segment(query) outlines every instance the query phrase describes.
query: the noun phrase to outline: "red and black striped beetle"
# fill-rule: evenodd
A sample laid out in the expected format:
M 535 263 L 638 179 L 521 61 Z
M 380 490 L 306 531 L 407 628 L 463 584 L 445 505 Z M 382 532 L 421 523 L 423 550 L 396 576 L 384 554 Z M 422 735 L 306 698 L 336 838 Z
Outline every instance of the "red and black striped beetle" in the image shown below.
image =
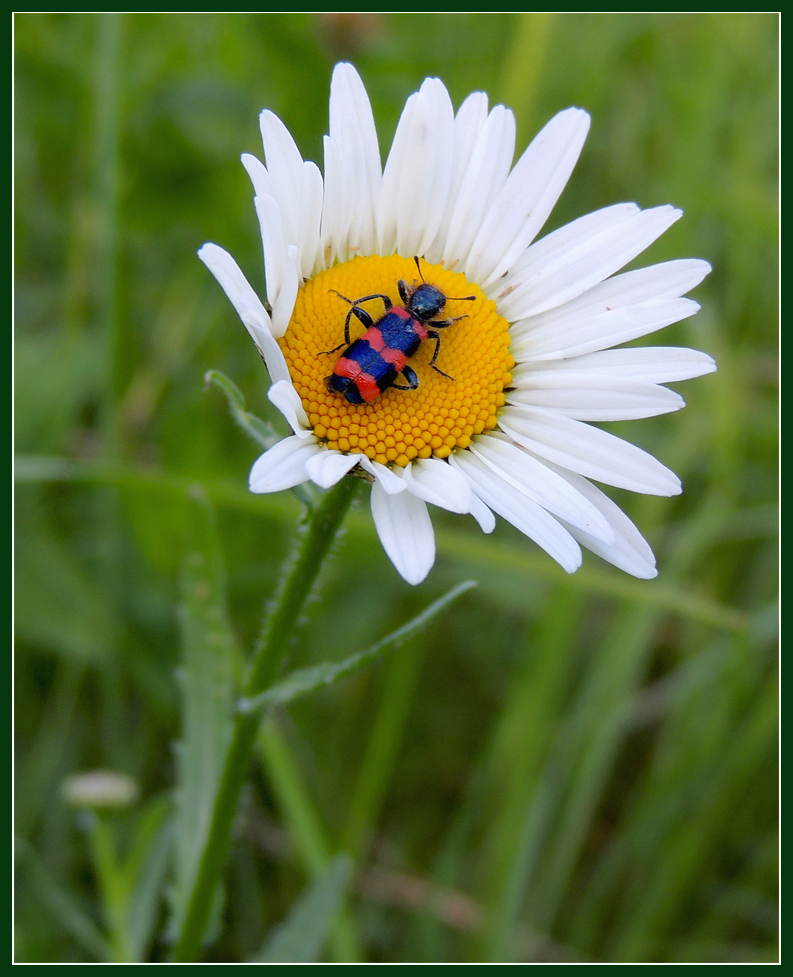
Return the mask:
M 406 363 L 425 339 L 435 339 L 436 345 L 430 365 L 438 373 L 452 379 L 435 365 L 440 348 L 440 336 L 436 329 L 445 328 L 465 316 L 459 316 L 443 320 L 435 319 L 449 300 L 472 301 L 477 297 L 472 295 L 457 299 L 446 296 L 441 290 L 425 281 L 416 255 L 415 261 L 421 280 L 420 284 L 408 286 L 404 280 L 398 281 L 398 289 L 405 307 L 395 306 L 386 294 L 375 293 L 352 300 L 333 289 L 337 295 L 352 306 L 345 319 L 345 342 L 326 353 L 330 355 L 343 347 L 347 347 L 337 361 L 332 374 L 324 380 L 328 391 L 341 393 L 351 404 L 373 403 L 386 389 L 413 390 L 419 386 L 419 378 Z M 382 299 L 386 313 L 377 322 L 360 305 L 373 299 Z M 350 320 L 354 314 L 366 328 L 366 332 L 353 342 L 350 337 Z M 395 384 L 396 379 L 401 374 L 407 385 Z

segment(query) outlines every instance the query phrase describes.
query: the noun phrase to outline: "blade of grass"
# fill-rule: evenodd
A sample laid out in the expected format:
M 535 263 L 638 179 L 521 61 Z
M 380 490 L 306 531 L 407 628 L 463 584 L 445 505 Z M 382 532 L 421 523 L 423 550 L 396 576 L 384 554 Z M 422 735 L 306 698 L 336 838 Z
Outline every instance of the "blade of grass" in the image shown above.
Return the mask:
M 177 748 L 177 783 L 175 803 L 175 874 L 172 900 L 173 915 L 172 926 L 175 932 L 183 920 L 209 830 L 214 802 L 232 729 L 234 677 L 238 654 L 236 642 L 227 619 L 224 569 L 212 510 L 201 490 L 194 489 L 189 503 L 192 528 L 182 570 L 182 597 L 179 616 L 182 636 L 183 664 L 180 676 L 183 704 L 182 738 Z
M 757 650 L 751 659 L 743 641 L 721 641 L 704 662 L 710 673 L 686 694 L 671 702 L 644 778 L 634 788 L 624 816 L 604 854 L 595 865 L 586 891 L 578 903 L 569 927 L 578 944 L 615 959 L 656 960 L 669 942 L 668 931 L 697 921 L 678 918 L 682 907 L 690 904 L 704 890 L 712 890 L 724 867 L 712 861 L 713 850 L 733 850 L 733 860 L 743 858 L 761 832 L 774 831 L 773 818 L 761 815 L 766 799 L 751 788 L 758 771 L 773 763 L 777 709 L 776 690 L 758 663 Z M 750 823 L 738 823 L 730 807 L 738 791 L 753 799 L 758 808 Z M 706 898 L 699 919 L 712 900 Z M 610 932 L 609 946 L 601 941 Z
M 340 848 L 358 858 L 364 854 L 370 834 L 377 821 L 385 793 L 392 778 L 396 758 L 410 710 L 426 642 L 418 642 L 390 660 L 385 670 L 384 689 L 353 792 L 340 842 Z
M 290 911 L 285 921 L 271 932 L 261 950 L 252 962 L 263 963 L 315 963 L 320 960 L 333 922 L 343 902 L 350 881 L 352 870 L 352 860 L 345 854 L 340 854 L 331 861 L 323 873 L 317 876 Z
M 93 861 L 102 909 L 108 933 L 112 964 L 133 962 L 132 948 L 130 944 L 127 912 L 129 891 L 128 881 L 119 864 L 116 834 L 110 818 L 102 812 L 97 812 L 89 834 Z
M 140 817 L 136 826 L 135 844 L 124 865 L 124 871 L 130 883 L 130 892 L 128 898 L 127 923 L 132 961 L 145 962 L 154 936 L 167 873 L 172 861 L 174 834 L 174 823 L 170 818 L 171 804 L 159 798 L 151 802 Z
M 571 876 L 629 722 L 631 700 L 646 668 L 657 622 L 655 612 L 640 609 L 621 614 L 596 654 L 597 663 L 571 715 L 563 750 L 551 758 L 547 774 L 549 787 L 557 799 L 553 816 L 552 830 L 542 852 L 535 850 L 535 876 L 524 881 L 524 891 L 529 893 L 527 915 L 531 927 L 542 934 L 550 930 L 569 889 Z
M 298 763 L 283 734 L 271 719 L 261 725 L 257 743 L 261 760 L 278 800 L 278 804 L 286 821 L 299 858 L 308 876 L 317 879 L 325 873 L 334 856 L 323 825 L 300 774 Z M 361 960 L 361 951 L 356 930 L 351 915 L 341 912 L 331 934 L 332 951 L 336 962 L 351 963 Z
M 88 663 L 105 664 L 110 657 L 116 622 L 114 610 L 101 583 L 101 575 L 87 572 L 76 558 L 73 549 L 48 526 L 19 526 L 16 536 L 16 572 L 18 577 L 16 595 L 16 632 L 31 644 L 50 649 L 73 667 L 81 667 Z
M 777 698 L 774 689 L 768 689 L 746 720 L 722 739 L 723 750 L 709 751 L 702 773 L 703 781 L 700 797 L 689 798 L 682 815 L 672 824 L 665 850 L 656 870 L 646 881 L 641 897 L 619 929 L 612 958 L 620 961 L 656 959 L 686 894 L 692 893 L 716 841 L 711 825 L 728 823 L 733 798 L 737 790 L 751 789 L 753 773 L 774 748 L 777 724 Z M 731 723 L 735 718 L 733 710 L 726 710 L 726 717 Z
M 417 616 L 364 651 L 355 654 L 337 663 L 325 663 L 308 668 L 295 670 L 256 697 L 239 701 L 238 709 L 242 714 L 289 703 L 303 696 L 354 674 L 372 663 L 385 653 L 400 646 L 429 625 L 433 619 L 462 594 L 476 586 L 475 581 L 466 581 L 451 590 L 429 606 Z
M 114 463 L 122 454 L 117 406 L 121 374 L 123 334 L 119 323 L 119 187 L 121 114 L 124 19 L 123 13 L 100 13 L 95 18 L 96 38 L 95 76 L 92 90 L 94 101 L 95 172 L 92 205 L 95 233 L 93 257 L 96 271 L 93 287 L 96 304 L 96 341 L 102 352 L 98 374 L 102 378 L 97 417 L 102 459 L 107 463 Z M 109 647 L 118 649 L 123 643 L 124 572 L 125 560 L 121 546 L 123 521 L 117 492 L 101 487 L 95 494 L 95 539 L 98 576 L 104 587 L 104 601 L 108 609 L 109 625 L 105 638 Z M 103 669 L 100 673 L 101 738 L 107 751 L 122 759 L 128 746 L 117 721 L 121 705 L 122 693 L 116 670 Z
M 64 661 L 60 666 L 34 741 L 25 760 L 16 766 L 17 778 L 15 789 L 15 830 L 18 837 L 31 837 L 52 793 L 57 774 L 70 738 L 80 689 L 84 675 L 84 668 Z
M 563 716 L 577 648 L 576 636 L 583 617 L 583 601 L 580 596 L 558 591 L 542 618 L 542 629 L 535 642 L 527 643 L 525 673 L 517 679 L 501 714 L 485 764 L 489 772 L 490 789 L 503 798 L 502 803 L 491 814 L 482 845 L 485 900 L 492 907 L 485 936 L 490 946 L 488 953 L 491 960 L 509 960 L 509 944 L 524 892 L 525 879 L 530 870 L 533 838 L 526 830 L 526 811 L 532 809 L 532 801 L 547 753 L 553 745 L 554 732 Z
M 109 962 L 112 958 L 111 947 L 105 936 L 77 902 L 71 892 L 65 889 L 54 880 L 31 846 L 27 842 L 19 840 L 16 843 L 16 854 L 26 872 L 28 878 L 37 895 L 51 913 L 58 926 L 68 933 L 87 954 L 98 962 Z

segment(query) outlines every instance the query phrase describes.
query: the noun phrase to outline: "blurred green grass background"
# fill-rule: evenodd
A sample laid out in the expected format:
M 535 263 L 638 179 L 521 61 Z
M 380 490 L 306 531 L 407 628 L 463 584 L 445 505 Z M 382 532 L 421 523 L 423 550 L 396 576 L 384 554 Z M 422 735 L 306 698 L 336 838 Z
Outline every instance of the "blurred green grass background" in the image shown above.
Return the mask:
M 250 497 L 244 486 L 257 449 L 233 424 L 218 390 L 203 390 L 204 371 L 219 368 L 242 388 L 252 411 L 282 425 L 266 399 L 267 375 L 233 309 L 194 253 L 207 240 L 229 249 L 257 289 L 262 286 L 260 240 L 241 152 L 261 153 L 256 115 L 266 106 L 283 118 L 306 158 L 321 160 L 331 66 L 342 58 L 356 63 L 370 94 L 385 154 L 405 99 L 428 74 L 442 77 L 456 106 L 475 88 L 516 110 L 520 152 L 545 121 L 568 104 L 585 107 L 594 121 L 581 160 L 546 230 L 616 201 L 680 205 L 686 214 L 637 264 L 679 257 L 706 257 L 715 270 L 694 295 L 703 311 L 662 333 L 658 342 L 703 348 L 718 360 L 719 373 L 679 386 L 689 406 L 679 415 L 613 426 L 681 474 L 685 493 L 677 499 L 640 498 L 612 490 L 659 556 L 659 579 L 635 582 L 587 553 L 583 570 L 570 578 L 508 525 L 484 538 L 471 521 L 434 511 L 439 559 L 427 582 L 415 591 L 400 580 L 378 544 L 365 503 L 358 508 L 293 651 L 293 666 L 339 659 L 366 646 L 465 577 L 481 582 L 433 628 L 374 668 L 279 713 L 263 739 L 230 861 L 226 899 L 208 960 L 247 960 L 287 911 L 326 856 L 345 848 L 357 861 L 348 911 L 328 952 L 337 960 L 342 945 L 369 961 L 776 961 L 777 822 L 777 16 L 715 13 L 611 15 L 457 14 L 16 14 L 15 21 L 16 818 L 18 839 L 15 958 L 20 962 L 79 961 L 102 957 L 92 934 L 105 925 L 85 824 L 60 799 L 59 784 L 71 772 L 99 767 L 125 771 L 138 781 L 141 800 L 113 823 L 123 844 L 171 793 L 180 728 L 176 605 L 192 485 L 200 485 L 215 508 L 227 574 L 230 614 L 242 647 L 250 648 L 300 510 L 292 496 Z M 155 898 L 152 937 L 140 945 L 143 959 L 165 959 L 164 905 Z

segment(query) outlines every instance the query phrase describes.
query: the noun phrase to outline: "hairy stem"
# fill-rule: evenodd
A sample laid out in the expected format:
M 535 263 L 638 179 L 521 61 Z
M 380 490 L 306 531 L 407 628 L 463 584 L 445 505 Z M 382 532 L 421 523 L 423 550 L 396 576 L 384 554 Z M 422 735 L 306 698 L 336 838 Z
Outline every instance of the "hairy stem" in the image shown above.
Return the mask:
M 263 692 L 277 678 L 289 640 L 325 558 L 339 530 L 359 483 L 358 479 L 347 477 L 325 494 L 310 515 L 293 557 L 288 560 L 256 646 L 243 696 L 249 699 Z M 229 849 L 233 824 L 241 792 L 247 777 L 252 752 L 261 717 L 255 713 L 238 713 L 214 805 L 211 826 L 174 953 L 174 961 L 191 962 L 199 956 L 215 893 Z

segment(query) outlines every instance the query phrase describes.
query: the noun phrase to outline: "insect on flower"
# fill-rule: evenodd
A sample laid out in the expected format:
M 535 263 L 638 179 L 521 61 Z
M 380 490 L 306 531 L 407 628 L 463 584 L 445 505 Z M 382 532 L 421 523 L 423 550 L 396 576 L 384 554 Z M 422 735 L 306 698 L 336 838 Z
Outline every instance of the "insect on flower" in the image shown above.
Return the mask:
M 430 364 L 436 372 L 450 379 L 449 375 L 435 366 L 440 348 L 441 337 L 437 331 L 466 316 L 458 316 L 442 320 L 436 319 L 449 300 L 476 301 L 473 295 L 455 299 L 446 296 L 439 288 L 426 282 L 422 273 L 418 256 L 414 256 L 421 282 L 411 287 L 403 280 L 398 281 L 398 290 L 405 307 L 394 306 L 388 295 L 375 293 L 352 300 L 333 289 L 334 293 L 352 306 L 345 319 L 344 343 L 326 352 L 331 354 L 346 345 L 346 349 L 325 381 L 328 391 L 342 393 L 351 404 L 373 403 L 389 387 L 399 390 L 414 390 L 420 385 L 416 372 L 406 364 L 424 340 L 431 339 L 437 342 Z M 382 298 L 386 314 L 375 322 L 370 314 L 360 307 L 364 302 Z M 350 320 L 354 314 L 366 328 L 366 332 L 352 343 L 350 336 Z M 396 379 L 401 374 L 407 385 L 396 384 Z M 426 328 L 429 323 L 435 328 Z
M 679 495 L 680 479 L 658 459 L 599 424 L 657 416 L 684 407 L 682 396 L 665 385 L 710 373 L 717 367 L 709 355 L 687 348 L 630 345 L 634 340 L 692 316 L 700 306 L 686 296 L 711 270 L 704 260 L 685 258 L 623 270 L 682 216 L 669 204 L 643 209 L 633 202 L 608 205 L 543 235 L 541 231 L 574 168 L 589 128 L 589 114 L 574 106 L 555 115 L 515 162 L 515 117 L 505 106 L 490 106 L 483 91 L 470 94 L 456 112 L 443 82 L 429 77 L 407 101 L 383 167 L 370 99 L 354 66 L 340 63 L 333 71 L 323 172 L 303 157 L 284 124 L 268 109 L 260 117 L 265 162 L 244 154 L 262 237 L 268 305 L 262 302 L 231 255 L 213 243 L 198 252 L 226 292 L 265 360 L 272 381 L 268 396 L 293 431 L 254 461 L 248 483 L 254 493 L 278 492 L 308 480 L 325 489 L 356 470 L 371 479 L 370 510 L 384 549 L 405 581 L 416 585 L 428 575 L 435 558 L 435 539 L 428 505 L 473 517 L 485 533 L 494 530 L 497 516 L 510 523 L 572 574 L 582 562 L 582 546 L 639 579 L 657 576 L 654 554 L 638 529 L 599 485 L 657 496 Z

